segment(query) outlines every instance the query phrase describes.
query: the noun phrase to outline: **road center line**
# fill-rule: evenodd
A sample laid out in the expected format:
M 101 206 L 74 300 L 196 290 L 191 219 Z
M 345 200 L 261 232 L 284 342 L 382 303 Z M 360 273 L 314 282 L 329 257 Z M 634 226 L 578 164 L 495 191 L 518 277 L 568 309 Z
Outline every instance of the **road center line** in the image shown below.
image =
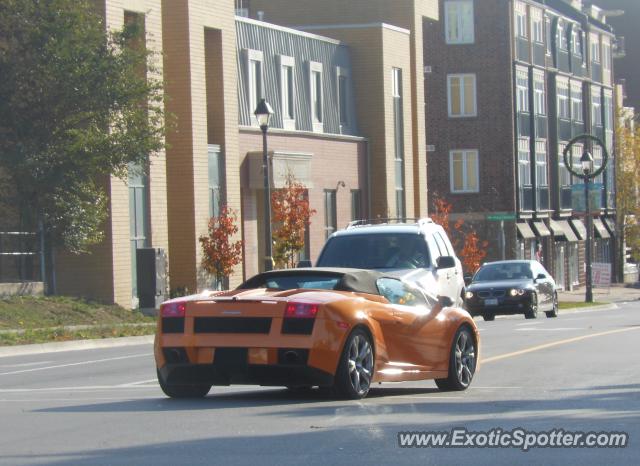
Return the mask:
M 591 334 L 557 341 L 527 348 L 517 351 L 496 356 L 491 357 L 481 360 L 481 364 L 497 361 L 537 351 L 548 348 L 567 344 L 591 338 L 636 330 L 640 330 L 640 326 L 630 327 Z
M 149 357 L 152 355 L 149 353 L 142 354 L 132 355 L 117 357 L 109 358 L 86 361 L 50 366 L 35 368 L 21 370 L 8 372 L 0 373 L 0 376 L 5 375 L 11 375 L 23 373 L 31 372 L 54 369 L 75 366 L 91 364 L 112 361 L 128 359 L 143 357 Z

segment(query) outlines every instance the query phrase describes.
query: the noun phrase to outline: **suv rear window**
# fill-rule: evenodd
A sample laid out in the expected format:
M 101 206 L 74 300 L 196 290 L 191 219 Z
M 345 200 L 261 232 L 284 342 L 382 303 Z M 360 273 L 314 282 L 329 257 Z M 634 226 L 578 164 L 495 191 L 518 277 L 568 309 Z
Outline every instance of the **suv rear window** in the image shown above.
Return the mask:
M 365 269 L 405 268 L 418 268 L 429 267 L 431 262 L 424 238 L 420 235 L 408 233 L 386 233 L 384 234 L 356 234 L 333 237 L 327 242 L 315 266 L 322 267 L 345 267 Z

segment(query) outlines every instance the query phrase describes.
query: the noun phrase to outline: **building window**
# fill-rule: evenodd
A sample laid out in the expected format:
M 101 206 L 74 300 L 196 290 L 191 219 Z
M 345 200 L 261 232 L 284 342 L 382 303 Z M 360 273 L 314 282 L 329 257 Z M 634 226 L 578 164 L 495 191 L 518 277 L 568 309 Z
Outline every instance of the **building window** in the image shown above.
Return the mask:
M 582 57 L 582 34 L 575 24 L 572 29 L 571 38 L 572 38 L 572 42 L 571 46 L 573 55 L 578 57 Z
M 447 76 L 448 104 L 448 112 L 450 117 L 472 117 L 477 115 L 476 100 L 476 78 L 475 74 L 452 74 Z
M 591 61 L 595 63 L 600 63 L 601 59 L 600 52 L 600 45 L 599 36 L 596 34 L 590 34 L 590 43 L 591 57 Z
M 479 192 L 478 150 L 452 150 L 450 153 L 450 185 L 452 193 L 470 193 Z
M 285 56 L 280 56 L 280 90 L 282 111 L 283 125 L 284 129 L 295 130 L 295 76 L 294 72 L 295 68 L 295 60 L 293 57 Z
M 580 160 L 583 153 L 583 144 L 574 144 L 571 149 L 571 156 L 570 161 L 572 169 L 579 172 L 581 165 Z M 577 177 L 573 177 L 573 184 L 582 184 L 582 180 Z
M 604 122 L 606 130 L 610 131 L 614 131 L 613 114 L 613 97 L 611 91 L 605 89 L 604 94 Z
M 527 69 L 517 68 L 516 75 L 517 98 L 516 107 L 518 112 L 523 113 L 529 113 L 529 79 Z
M 351 217 L 352 221 L 359 220 L 363 219 L 362 212 L 362 194 L 360 189 L 352 189 L 351 192 Z
M 518 178 L 520 187 L 528 186 L 532 186 L 531 179 L 530 159 L 529 138 L 518 138 Z
M 532 37 L 534 42 L 540 44 L 544 44 L 544 40 L 543 17 L 542 10 L 535 8 L 531 8 L 530 13 L 531 17 L 531 21 Z
M 335 232 L 337 228 L 337 203 L 336 198 L 337 190 L 324 190 L 324 197 L 325 219 L 325 239 Z
M 535 114 L 540 115 L 546 115 L 546 93 L 545 89 L 544 72 L 534 71 L 534 108 Z
M 445 35 L 447 44 L 468 44 L 474 42 L 474 12 L 472 0 L 450 0 L 445 2 Z
M 602 120 L 602 104 L 601 100 L 600 89 L 596 87 L 592 87 L 592 99 L 591 97 L 592 105 L 592 110 L 591 114 L 592 118 L 592 126 L 601 127 L 603 123 Z
M 535 148 L 536 170 L 536 185 L 544 187 L 548 186 L 547 160 L 546 147 L 546 141 L 540 140 L 536 141 Z
M 349 73 L 347 69 L 338 66 L 337 71 L 337 87 L 339 111 L 339 122 L 342 130 L 348 128 L 350 124 L 349 97 Z
M 404 219 L 405 215 L 405 178 L 404 171 L 405 167 L 404 140 L 403 95 L 402 76 L 402 70 L 399 68 L 392 68 L 392 92 L 393 104 L 395 157 L 394 161 L 395 169 L 396 212 L 397 218 Z
M 571 175 L 569 171 L 564 162 L 564 151 L 567 145 L 561 142 L 558 147 L 558 163 L 559 183 L 561 187 L 567 187 L 571 185 Z
M 219 146 L 209 146 L 208 153 L 208 174 L 209 196 L 209 217 L 219 217 L 222 201 L 222 176 L 223 170 L 222 159 Z
M 570 120 L 569 88 L 568 81 L 557 79 L 557 108 L 558 118 L 568 120 Z
M 567 37 L 564 23 L 558 19 L 557 28 L 557 45 L 558 49 L 564 51 L 568 51 Z
M 318 132 L 323 132 L 323 73 L 322 64 L 317 62 L 312 61 L 309 66 L 310 70 L 310 92 L 311 108 L 313 127 L 313 131 Z
M 252 122 L 257 126 L 257 121 L 253 115 L 253 113 L 262 98 L 264 98 L 263 73 L 263 55 L 262 51 L 252 50 L 246 50 L 247 58 L 247 62 L 249 94 L 249 98 L 250 112 L 252 116 Z
M 516 29 L 515 30 L 517 37 L 524 38 L 526 39 L 528 37 L 527 30 L 527 19 L 526 4 L 517 0 L 514 4 L 515 18 Z
M 571 109 L 572 117 L 573 121 L 579 122 L 583 122 L 583 94 L 582 87 L 581 83 L 577 82 L 572 82 L 570 88 L 571 86 Z
M 602 61 L 603 69 L 609 71 L 611 70 L 611 46 L 609 40 L 606 38 L 603 39 L 602 50 Z
M 546 45 L 546 55 L 549 56 L 551 55 L 552 33 L 551 22 L 551 18 L 547 15 L 545 13 L 544 18 L 545 25 Z

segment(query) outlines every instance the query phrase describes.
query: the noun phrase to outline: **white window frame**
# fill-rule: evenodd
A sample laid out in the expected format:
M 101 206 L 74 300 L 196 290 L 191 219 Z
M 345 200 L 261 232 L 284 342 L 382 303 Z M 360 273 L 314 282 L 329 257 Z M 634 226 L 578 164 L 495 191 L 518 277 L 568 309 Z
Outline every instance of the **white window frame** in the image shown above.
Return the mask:
M 514 1 L 514 17 L 515 15 L 514 23 L 515 27 L 514 30 L 515 36 L 526 39 L 528 37 L 527 28 L 527 8 L 526 4 L 520 1 Z
M 534 113 L 537 115 L 547 115 L 546 92 L 546 88 L 544 72 L 539 70 L 534 70 L 533 73 L 534 101 Z
M 613 95 L 613 91 L 609 89 L 604 89 L 603 93 L 604 93 L 603 101 L 602 103 L 604 111 L 604 119 L 603 123 L 605 130 L 610 131 L 614 131 L 614 114 Z
M 564 51 L 568 51 L 567 37 L 564 23 L 562 20 L 558 20 L 557 25 L 556 33 L 557 47 L 560 50 Z
M 477 85 L 476 74 L 472 73 L 465 74 L 447 74 L 447 92 L 448 114 L 449 118 L 458 118 L 477 117 Z M 454 114 L 452 110 L 452 95 L 451 84 L 453 79 L 458 79 L 460 83 L 459 89 L 460 91 L 459 97 L 460 101 L 460 114 Z M 473 110 L 469 113 L 465 113 L 465 104 L 466 100 L 465 89 L 466 89 L 465 82 L 465 78 L 472 78 L 473 82 Z
M 549 187 L 548 163 L 547 152 L 546 140 L 536 140 L 535 145 L 535 152 L 536 174 L 536 187 Z M 541 182 L 541 178 L 540 173 L 544 176 L 544 183 Z
M 571 108 L 571 117 L 573 121 L 580 122 L 582 123 L 584 120 L 583 111 L 584 113 L 584 101 L 582 85 L 580 82 L 572 81 L 570 82 Z M 577 106 L 579 106 L 580 111 L 578 112 L 575 111 Z M 579 96 L 579 98 L 575 97 Z
M 279 58 L 280 84 L 280 99 L 282 112 L 283 128 L 286 130 L 296 130 L 295 105 L 296 88 L 295 83 L 295 58 L 290 56 L 280 55 Z M 292 71 L 290 83 L 287 72 L 290 67 Z M 291 103 L 293 115 L 289 115 L 288 108 Z M 289 85 L 291 89 L 291 97 L 295 100 L 290 103 L 289 89 Z
M 313 132 L 324 132 L 324 127 L 323 122 L 324 110 L 323 81 L 323 66 L 321 62 L 309 61 L 309 94 L 312 124 L 313 128 Z M 315 92 L 319 92 L 320 112 L 320 119 L 317 118 L 317 112 L 315 100 L 316 95 Z M 320 73 L 320 88 L 316 90 L 316 82 L 314 78 L 316 73 Z
M 561 119 L 567 120 L 571 120 L 571 112 L 570 91 L 569 82 L 567 79 L 563 79 L 557 78 L 556 81 L 557 109 L 557 117 Z
M 516 110 L 521 113 L 530 113 L 529 96 L 529 91 L 530 83 L 528 70 L 525 68 L 516 67 L 516 96 L 517 100 L 516 105 Z M 526 80 L 526 84 L 525 86 L 524 80 Z
M 344 67 L 336 66 L 336 94 L 337 98 L 338 120 L 341 133 L 347 132 L 351 127 L 352 118 L 350 100 L 350 82 L 351 78 L 349 69 Z M 340 90 L 340 78 L 346 78 L 346 82 L 345 97 L 342 96 Z M 342 104 L 344 102 L 345 106 L 344 110 L 346 118 L 346 122 L 342 120 Z
M 471 0 L 446 0 L 444 4 L 444 16 L 445 40 L 447 44 L 471 44 L 475 42 L 475 21 L 474 2 Z M 462 10 L 466 6 L 471 8 L 471 19 L 470 24 L 466 22 Z M 455 20 L 457 35 L 453 36 L 451 29 L 449 28 L 450 22 Z
M 542 9 L 530 7 L 530 18 L 532 35 L 532 39 L 534 43 L 540 44 L 544 44 L 544 35 L 543 14 Z
M 245 49 L 248 93 L 249 109 L 251 116 L 251 124 L 254 126 L 258 126 L 257 120 L 254 114 L 259 99 L 264 98 L 264 59 L 262 51 L 250 49 Z M 253 62 L 260 62 L 260 89 L 257 89 L 257 84 Z
M 571 36 L 572 40 L 571 49 L 574 56 L 578 56 L 582 58 L 583 57 L 582 40 L 582 36 L 581 31 L 576 27 L 578 26 L 574 24 L 572 28 L 572 32 Z
M 520 188 L 532 186 L 531 170 L 530 166 L 531 162 L 530 157 L 530 142 L 529 138 L 518 138 L 518 166 L 523 167 L 522 171 L 527 177 L 523 179 L 519 176 L 518 182 Z M 520 168 L 517 172 L 520 173 Z M 525 157 L 521 157 L 522 154 Z
M 598 126 L 603 127 L 602 106 L 602 98 L 600 88 L 596 86 L 591 86 L 591 116 L 592 118 L 591 122 L 592 126 Z
M 602 41 L 602 64 L 603 70 L 607 71 L 611 71 L 611 46 L 610 39 L 605 36 Z
M 600 44 L 600 39 L 598 34 L 592 33 L 590 35 L 590 46 L 591 56 L 590 58 L 593 63 L 601 63 Z
M 449 152 L 450 172 L 450 189 L 451 193 L 475 193 L 479 192 L 479 171 L 480 171 L 478 149 L 456 149 Z M 462 189 L 455 189 L 454 158 L 456 154 L 461 154 L 462 170 L 462 175 L 463 185 Z M 475 159 L 475 166 L 476 172 L 471 174 L 469 172 L 469 159 L 471 158 Z M 472 177 L 475 184 L 475 189 L 470 181 Z
M 564 162 L 564 151 L 566 147 L 567 143 L 558 143 L 558 174 L 559 176 L 558 181 L 560 187 L 566 187 L 571 186 L 571 174 Z

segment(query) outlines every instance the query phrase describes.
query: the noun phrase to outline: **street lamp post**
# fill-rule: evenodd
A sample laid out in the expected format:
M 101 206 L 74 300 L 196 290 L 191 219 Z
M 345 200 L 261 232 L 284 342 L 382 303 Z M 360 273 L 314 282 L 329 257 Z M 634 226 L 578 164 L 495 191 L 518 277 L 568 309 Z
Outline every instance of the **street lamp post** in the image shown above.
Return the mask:
M 264 219 L 265 223 L 264 230 L 265 252 L 264 265 L 264 270 L 269 271 L 273 269 L 272 248 L 271 215 L 270 173 L 270 169 L 268 157 L 267 144 L 267 133 L 270 118 L 273 113 L 271 106 L 267 103 L 265 99 L 261 99 L 254 113 L 263 135 L 263 162 L 262 166 L 263 170 L 264 190 Z
M 590 152 L 585 150 L 582 155 L 580 160 L 583 173 L 585 192 L 585 209 L 587 234 L 586 241 L 586 286 L 585 301 L 589 303 L 593 302 L 592 281 L 592 225 L 592 219 L 590 213 L 589 181 L 592 177 L 593 169 L 593 158 Z
M 575 137 L 567 144 L 563 152 L 563 158 L 565 166 L 571 174 L 583 179 L 584 183 L 585 200 L 586 236 L 585 270 L 586 274 L 585 281 L 586 286 L 585 295 L 585 301 L 589 303 L 593 302 L 592 259 L 592 244 L 593 226 L 590 210 L 589 181 L 593 179 L 602 173 L 606 167 L 609 155 L 605 146 L 601 140 L 595 136 L 588 134 L 583 134 Z M 582 140 L 596 143 L 602 148 L 603 158 L 601 167 L 594 167 L 594 160 L 592 155 L 588 150 L 584 150 L 580 160 L 581 172 L 575 171 L 572 165 L 572 160 L 570 157 L 572 146 Z

